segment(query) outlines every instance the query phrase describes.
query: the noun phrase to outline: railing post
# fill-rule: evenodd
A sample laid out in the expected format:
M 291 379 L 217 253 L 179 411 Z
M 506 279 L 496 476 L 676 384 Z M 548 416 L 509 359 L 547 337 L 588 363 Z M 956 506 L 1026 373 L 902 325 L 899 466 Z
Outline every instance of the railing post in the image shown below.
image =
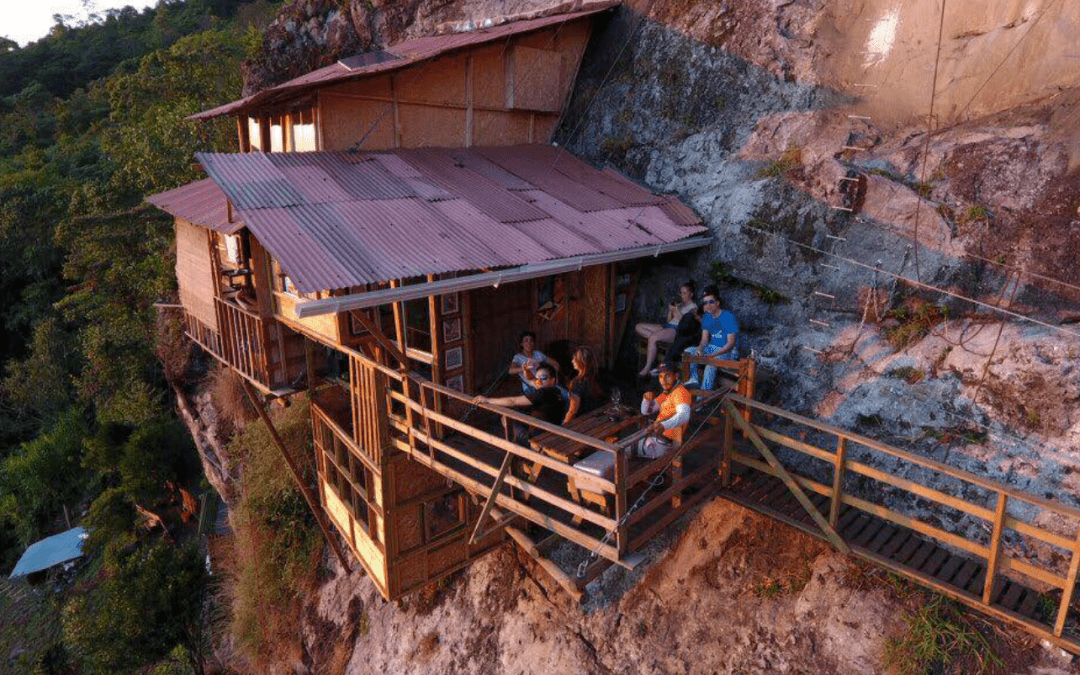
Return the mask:
M 720 473 L 721 483 L 724 488 L 730 487 L 732 482 L 731 469 L 733 452 L 734 434 L 734 422 L 729 414 L 726 410 L 723 414 L 725 418 L 724 423 L 725 427 L 724 432 L 721 463 L 719 471 Z
M 627 510 L 627 482 L 629 474 L 628 465 L 628 455 L 629 449 L 616 446 L 615 469 L 614 475 L 615 491 L 616 545 L 619 557 L 622 558 L 626 552 L 629 538 L 627 528 L 624 520 Z
M 1073 545 L 1071 560 L 1069 569 L 1062 595 L 1062 599 L 1055 622 L 1054 629 L 1054 634 L 1057 638 L 1062 636 L 1076 582 L 1078 571 L 1080 571 L 1080 533 L 1079 531 Z
M 835 462 L 833 486 L 830 505 L 829 523 L 834 529 L 838 522 L 840 509 L 842 505 L 842 483 L 845 467 L 847 444 L 847 439 L 842 436 L 838 436 Z
M 982 600 L 985 605 L 989 606 L 992 600 L 993 590 L 1001 548 L 1001 542 L 1007 508 L 1008 496 L 1000 491 L 997 495 L 997 502 L 985 576 Z

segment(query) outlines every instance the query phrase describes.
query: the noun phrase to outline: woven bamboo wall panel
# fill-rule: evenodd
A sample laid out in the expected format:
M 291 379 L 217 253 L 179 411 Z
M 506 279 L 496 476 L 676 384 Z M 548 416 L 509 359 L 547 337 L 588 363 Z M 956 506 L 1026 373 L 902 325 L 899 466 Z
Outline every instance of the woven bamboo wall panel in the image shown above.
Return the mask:
M 445 477 L 415 462 L 404 459 L 400 461 L 395 461 L 392 467 L 392 473 L 394 477 L 394 488 L 395 504 L 423 495 L 441 491 L 446 487 L 447 481 Z
M 208 230 L 192 225 L 181 219 L 176 219 L 177 262 L 176 267 L 180 301 L 188 313 L 199 319 L 202 323 L 216 331 L 219 330 L 214 304 L 215 290 L 215 282 L 210 257 L 210 245 L 208 237 Z

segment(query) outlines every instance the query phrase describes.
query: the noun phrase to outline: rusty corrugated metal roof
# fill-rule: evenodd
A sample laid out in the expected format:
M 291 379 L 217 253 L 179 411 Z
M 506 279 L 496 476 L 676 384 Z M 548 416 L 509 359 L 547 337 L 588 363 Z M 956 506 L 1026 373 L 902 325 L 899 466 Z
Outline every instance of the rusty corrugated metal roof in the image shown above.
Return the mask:
M 224 105 L 192 115 L 188 119 L 207 119 L 237 112 L 245 108 L 291 98 L 302 91 L 315 86 L 363 77 L 408 67 L 458 49 L 474 46 L 589 16 L 619 5 L 622 0 L 601 0 L 597 2 L 584 2 L 577 11 L 512 22 L 462 33 L 423 37 L 405 41 L 382 50 L 389 56 L 398 58 L 374 59 L 367 65 L 353 69 L 340 62 L 321 68 L 281 84 Z
M 164 192 L 147 197 L 146 201 L 174 216 L 194 224 L 227 234 L 232 234 L 244 227 L 244 223 L 234 213 L 233 222 L 229 222 L 227 202 L 225 195 L 212 179 L 204 179 Z
M 303 292 L 331 290 L 421 275 L 520 265 L 561 258 L 617 251 L 672 242 L 706 231 L 688 208 L 671 208 L 671 198 L 653 194 L 629 180 L 599 172 L 568 153 L 543 146 L 528 145 L 505 148 L 397 150 L 377 153 L 227 154 L 200 153 L 197 158 L 224 193 L 235 200 L 236 213 Z M 159 204 L 166 193 L 148 199 Z

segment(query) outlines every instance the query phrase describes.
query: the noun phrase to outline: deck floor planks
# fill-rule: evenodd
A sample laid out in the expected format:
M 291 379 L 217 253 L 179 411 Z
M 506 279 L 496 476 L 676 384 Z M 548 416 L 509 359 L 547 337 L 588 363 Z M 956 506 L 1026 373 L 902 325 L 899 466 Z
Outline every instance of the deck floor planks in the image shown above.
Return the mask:
M 866 547 L 868 543 L 874 539 L 880 532 L 888 528 L 887 524 L 875 519 L 871 524 L 864 528 L 860 534 L 848 543 L 855 546 Z
M 950 554 L 946 549 L 938 547 L 920 569 L 920 571 L 928 575 L 936 577 L 939 571 Z
M 924 540 L 923 544 L 917 550 L 907 564 L 914 569 L 921 570 L 924 564 L 935 551 L 939 550 L 939 547 L 933 542 L 929 540 Z
M 1032 589 L 1027 589 L 1016 611 L 1020 614 L 1029 618 L 1036 619 L 1039 612 L 1039 603 L 1040 595 Z
M 875 553 L 881 550 L 881 546 L 889 543 L 889 540 L 896 536 L 896 532 L 901 530 L 894 525 L 888 525 L 882 527 L 875 538 L 866 544 L 866 549 Z
M 893 558 L 897 551 L 899 551 L 908 541 L 914 537 L 914 533 L 910 530 L 903 528 L 898 536 L 891 539 L 881 550 L 880 554 L 888 558 Z
M 975 562 L 971 560 L 965 560 L 959 571 L 953 579 L 952 584 L 958 588 L 966 590 L 970 581 L 975 578 L 980 566 Z
M 895 555 L 891 556 L 894 561 L 906 565 L 908 560 L 910 560 L 916 551 L 922 544 L 925 540 L 916 535 L 913 535 Z
M 1013 611 L 1018 611 L 1021 596 L 1026 589 L 1024 586 L 1009 580 L 1002 590 L 1000 599 L 997 602 L 1004 607 Z
M 966 559 L 961 556 L 949 553 L 949 557 L 942 567 L 938 575 L 936 575 L 938 579 L 946 583 L 952 584 L 952 581 L 962 566 Z

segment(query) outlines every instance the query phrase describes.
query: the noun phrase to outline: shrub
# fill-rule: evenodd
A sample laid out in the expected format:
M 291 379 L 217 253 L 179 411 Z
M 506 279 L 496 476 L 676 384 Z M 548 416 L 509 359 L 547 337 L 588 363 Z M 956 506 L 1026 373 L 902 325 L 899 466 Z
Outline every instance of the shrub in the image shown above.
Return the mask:
M 315 584 L 323 541 L 312 516 L 264 424 L 247 425 L 233 440 L 228 451 L 242 466 L 238 505 L 232 516 L 236 541 L 236 556 L 233 585 L 229 588 L 233 610 L 231 630 L 240 648 L 258 665 L 295 657 L 298 649 L 299 598 Z M 299 459 L 298 464 L 307 471 L 305 481 L 314 482 L 308 403 L 299 401 L 276 416 L 275 425 L 287 448 Z

